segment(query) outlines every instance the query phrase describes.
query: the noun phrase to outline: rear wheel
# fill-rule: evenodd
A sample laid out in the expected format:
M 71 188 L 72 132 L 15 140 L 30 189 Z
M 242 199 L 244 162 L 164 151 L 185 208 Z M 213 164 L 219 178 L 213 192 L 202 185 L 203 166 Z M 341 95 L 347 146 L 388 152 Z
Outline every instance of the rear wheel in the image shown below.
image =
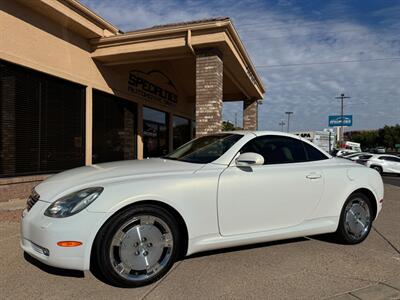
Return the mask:
M 349 197 L 345 203 L 341 213 L 339 224 L 336 234 L 340 241 L 347 244 L 356 244 L 362 242 L 368 235 L 371 229 L 372 225 L 372 207 L 369 199 L 364 194 L 360 193 L 354 193 Z
M 95 242 L 95 259 L 96 267 L 102 274 L 105 281 L 115 286 L 128 287 L 136 287 L 149 284 L 157 280 L 167 273 L 179 256 L 179 252 L 181 241 L 178 225 L 173 216 L 166 210 L 160 207 L 152 205 L 139 205 L 116 215 L 101 229 Z

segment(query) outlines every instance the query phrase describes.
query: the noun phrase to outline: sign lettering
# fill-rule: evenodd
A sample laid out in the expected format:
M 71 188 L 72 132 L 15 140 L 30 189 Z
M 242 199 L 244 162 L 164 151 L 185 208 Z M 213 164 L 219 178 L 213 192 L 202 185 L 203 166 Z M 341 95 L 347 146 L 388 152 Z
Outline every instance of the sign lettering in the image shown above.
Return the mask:
M 167 105 L 174 105 L 178 102 L 178 98 L 175 87 L 169 78 L 161 72 L 153 70 L 147 73 L 140 71 L 136 70 L 132 70 L 129 74 L 128 83 L 128 91 L 138 96 L 147 100 L 151 100 L 155 101 L 160 102 Z M 153 83 L 157 79 L 164 82 L 159 84 Z

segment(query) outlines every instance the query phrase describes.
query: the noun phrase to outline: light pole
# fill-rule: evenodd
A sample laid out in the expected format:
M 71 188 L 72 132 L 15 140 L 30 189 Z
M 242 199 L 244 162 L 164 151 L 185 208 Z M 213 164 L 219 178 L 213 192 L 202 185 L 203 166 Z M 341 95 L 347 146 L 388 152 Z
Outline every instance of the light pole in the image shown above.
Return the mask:
M 282 127 L 281 128 L 282 133 L 284 131 L 284 127 L 285 123 L 282 119 L 281 122 L 278 124 Z
M 237 113 L 235 113 L 235 124 L 234 122 L 235 126 L 235 130 L 237 127 Z
M 288 118 L 287 116 L 288 120 L 287 118 L 287 132 L 289 132 L 289 127 L 290 129 L 289 125 L 290 127 L 290 115 L 294 113 L 290 111 L 288 111 L 284 113 L 287 114 Z
M 334 98 L 337 99 L 341 99 L 341 120 L 340 125 L 341 123 L 340 141 L 341 146 L 342 146 L 344 139 L 344 134 L 343 119 L 344 111 L 343 113 L 344 108 L 343 105 L 344 99 L 348 99 L 350 98 L 349 96 L 345 96 L 343 92 L 340 96 Z

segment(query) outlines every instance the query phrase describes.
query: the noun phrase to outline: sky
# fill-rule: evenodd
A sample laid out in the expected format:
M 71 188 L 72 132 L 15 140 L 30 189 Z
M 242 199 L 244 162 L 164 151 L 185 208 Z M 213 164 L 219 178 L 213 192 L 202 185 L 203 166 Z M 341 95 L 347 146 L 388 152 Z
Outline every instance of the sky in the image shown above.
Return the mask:
M 210 0 L 81 0 L 81 2 L 124 31 L 134 30 L 161 24 L 224 16 L 231 18 L 266 88 L 263 104 L 259 106 L 259 130 L 281 130 L 280 121 L 286 122 L 285 111 L 293 111 L 290 123 L 290 131 L 311 130 L 320 130 L 328 127 L 328 116 L 340 114 L 340 101 L 334 98 L 342 93 L 352 98 L 345 100 L 344 114 L 353 114 L 353 126 L 350 130 L 376 129 L 384 126 L 400 123 L 400 0 L 323 0 L 275 0 L 226 0 L 222 1 Z M 224 103 L 223 112 L 223 119 L 235 122 L 235 113 L 240 127 L 242 118 L 242 102 L 237 103 Z

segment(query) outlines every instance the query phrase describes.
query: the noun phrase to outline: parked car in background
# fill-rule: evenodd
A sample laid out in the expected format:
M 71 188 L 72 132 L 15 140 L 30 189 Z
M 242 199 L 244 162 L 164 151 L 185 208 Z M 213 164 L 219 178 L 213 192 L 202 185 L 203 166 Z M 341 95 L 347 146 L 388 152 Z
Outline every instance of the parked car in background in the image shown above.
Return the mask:
M 361 152 L 361 145 L 362 144 L 349 141 L 346 141 L 343 148 L 339 149 L 336 154 L 336 156 L 341 156 L 350 154 L 355 153 Z
M 358 152 L 354 153 L 348 153 L 342 156 L 342 158 L 344 158 L 349 160 L 356 161 L 360 159 L 361 157 L 369 155 L 371 153 L 365 152 Z
M 368 167 L 372 168 L 379 172 L 380 174 L 385 173 L 389 173 L 400 174 L 400 157 L 393 155 L 389 155 L 387 154 L 383 155 L 373 154 L 372 156 L 367 159 L 366 160 L 364 164 Z
M 367 161 L 374 155 L 372 154 L 366 154 L 359 156 L 359 157 L 356 161 L 356 162 L 365 166 L 367 165 Z
M 342 243 L 355 244 L 362 242 L 368 235 L 372 226 L 382 207 L 384 191 L 381 177 L 377 172 L 346 160 L 332 157 L 311 143 L 294 135 L 278 132 L 237 131 L 210 135 L 192 140 L 165 157 L 107 163 L 77 168 L 54 175 L 45 180 L 34 188 L 23 213 L 21 228 L 21 246 L 25 252 L 46 264 L 57 267 L 81 270 L 97 270 L 103 279 L 116 286 L 135 287 L 152 283 L 164 276 L 176 261 L 187 255 L 203 251 L 283 239 L 333 232 Z
M 342 157 L 350 154 L 358 153 L 360 151 L 348 149 L 340 149 L 336 152 L 336 156 L 338 157 Z
M 378 154 L 386 153 L 386 151 L 385 147 L 377 147 L 374 149 L 374 153 L 380 153 Z

